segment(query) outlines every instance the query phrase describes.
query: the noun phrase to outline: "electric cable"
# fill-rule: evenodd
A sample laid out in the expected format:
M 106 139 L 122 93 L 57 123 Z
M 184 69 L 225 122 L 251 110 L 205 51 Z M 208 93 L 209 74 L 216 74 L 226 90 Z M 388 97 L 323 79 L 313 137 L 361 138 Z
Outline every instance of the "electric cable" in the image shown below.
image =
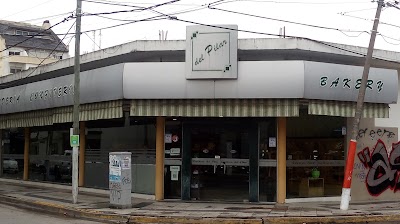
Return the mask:
M 170 1 L 154 5 L 151 6 L 138 9 L 126 10 L 122 10 L 109 12 L 91 13 L 83 13 L 82 16 L 90 16 L 103 15 L 107 15 L 119 13 L 131 12 L 140 11 L 144 11 L 149 10 L 163 6 L 168 5 L 179 1 L 181 0 L 172 0 Z
M 207 8 L 214 10 L 216 10 L 230 13 L 235 14 L 241 15 L 258 18 L 276 21 L 288 23 L 316 28 L 321 29 L 333 30 L 342 32 L 353 32 L 360 33 L 360 35 L 363 33 L 368 33 L 367 31 L 363 31 L 349 30 L 342 29 L 330 27 L 316 25 L 303 23 L 286 20 L 268 17 L 262 16 L 246 13 L 235 11 L 225 9 L 217 8 L 210 6 Z
M 50 52 L 48 56 L 41 61 L 33 70 L 33 71 L 28 74 L 28 75 L 23 78 L 24 79 L 30 77 L 43 63 L 43 62 L 49 58 L 63 41 L 66 37 L 68 35 L 64 35 L 64 36 L 58 43 L 54 49 Z M 71 26 L 67 32 L 68 33 L 74 26 L 76 22 L 76 20 Z
M 192 24 L 210 27 L 222 29 L 249 33 L 263 35 L 279 37 L 283 37 L 283 35 L 278 34 L 261 32 L 257 31 L 245 30 L 241 29 L 237 29 L 215 25 L 208 24 L 192 21 L 181 19 L 172 16 L 168 18 L 171 20 L 179 21 Z M 294 38 L 298 38 L 318 43 L 326 46 L 344 51 L 355 54 L 365 57 L 367 55 L 366 54 L 359 52 L 340 47 L 329 43 L 317 40 L 311 38 L 303 37 L 298 36 L 286 35 L 286 37 Z M 375 59 L 393 63 L 400 64 L 400 61 L 392 61 L 391 59 L 387 59 L 379 57 L 373 57 L 373 59 Z

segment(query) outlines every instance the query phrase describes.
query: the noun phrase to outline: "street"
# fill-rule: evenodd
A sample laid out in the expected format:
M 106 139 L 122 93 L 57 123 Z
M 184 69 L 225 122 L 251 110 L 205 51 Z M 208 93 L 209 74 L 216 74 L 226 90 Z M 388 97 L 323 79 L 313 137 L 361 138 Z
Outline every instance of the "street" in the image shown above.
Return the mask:
M 45 223 L 64 224 L 95 224 L 100 222 L 94 222 L 90 221 L 66 218 L 59 216 L 52 216 L 40 213 L 36 213 L 26 210 L 24 210 L 9 206 L 0 204 L 0 224 L 23 224 L 27 223 L 32 224 L 41 224 Z

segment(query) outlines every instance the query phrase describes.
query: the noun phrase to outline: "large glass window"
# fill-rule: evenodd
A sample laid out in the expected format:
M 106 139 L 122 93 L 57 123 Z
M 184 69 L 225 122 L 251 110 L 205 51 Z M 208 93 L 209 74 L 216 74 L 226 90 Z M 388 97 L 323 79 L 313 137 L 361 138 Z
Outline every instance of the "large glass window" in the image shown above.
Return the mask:
M 89 187 L 103 188 L 108 189 L 108 160 L 110 152 L 132 152 L 132 191 L 139 193 L 154 194 L 155 156 L 155 119 L 151 118 L 135 118 L 131 117 L 128 123 L 118 119 L 110 120 L 105 120 L 91 121 L 87 122 L 85 178 L 85 185 Z
M 309 115 L 296 118 L 289 118 L 287 124 L 287 198 L 306 197 L 339 196 L 342 188 L 344 169 L 344 133 L 342 128 L 345 127 L 345 119 L 340 117 L 316 116 L 307 116 Z
M 31 128 L 30 138 L 29 163 L 29 179 L 36 181 L 47 181 L 63 183 L 71 183 L 72 179 L 72 168 L 71 164 L 72 158 L 72 151 L 69 142 L 69 131 L 70 123 L 37 128 Z
M 23 175 L 23 170 L 24 162 L 23 158 L 24 150 L 24 129 L 7 129 L 2 131 L 2 139 L 3 161 L 3 177 L 11 178 L 22 179 Z

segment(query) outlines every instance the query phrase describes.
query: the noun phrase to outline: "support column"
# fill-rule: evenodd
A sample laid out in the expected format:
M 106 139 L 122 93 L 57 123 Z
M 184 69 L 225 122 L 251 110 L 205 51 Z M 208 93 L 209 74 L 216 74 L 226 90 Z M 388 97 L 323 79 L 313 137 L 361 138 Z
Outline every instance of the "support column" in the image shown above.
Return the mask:
M 163 117 L 157 117 L 156 122 L 156 157 L 155 178 L 155 198 L 158 202 L 159 201 L 164 199 L 164 149 L 165 145 L 164 138 L 165 132 L 165 118 Z
M 24 130 L 24 140 L 25 138 L 24 145 L 24 164 L 23 179 L 24 181 L 28 180 L 29 164 L 29 157 L 30 139 L 30 128 L 28 127 L 27 126 Z
M 286 195 L 286 118 L 284 117 L 280 117 L 278 118 L 277 119 L 278 139 L 278 143 L 277 147 L 278 151 L 277 160 L 277 174 L 278 178 L 277 185 L 277 203 L 281 203 L 281 204 L 285 203 Z
M 249 200 L 251 202 L 258 202 L 259 200 L 259 151 L 258 146 L 259 134 L 258 125 L 257 123 L 250 125 L 249 132 L 249 142 L 250 146 L 249 153 Z
M 86 147 L 85 149 L 86 143 L 86 122 L 82 121 L 81 120 L 79 131 L 80 129 L 80 134 L 79 139 L 80 137 L 79 156 L 79 178 L 78 185 L 79 187 L 83 187 L 84 186 L 85 170 L 85 153 Z

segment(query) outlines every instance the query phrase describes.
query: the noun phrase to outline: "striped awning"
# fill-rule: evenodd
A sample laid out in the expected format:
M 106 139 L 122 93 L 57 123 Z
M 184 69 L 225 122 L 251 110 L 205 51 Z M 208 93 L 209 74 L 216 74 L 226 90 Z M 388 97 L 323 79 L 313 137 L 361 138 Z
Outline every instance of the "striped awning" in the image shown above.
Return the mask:
M 0 129 L 23 127 L 28 127 L 43 126 L 52 125 L 56 123 L 63 123 L 72 122 L 72 116 L 73 106 L 64 107 L 48 109 L 44 110 L 32 111 L 18 113 L 12 114 L 0 115 Z M 104 119 L 108 119 L 119 118 L 123 117 L 122 106 L 122 101 L 108 101 L 106 102 L 95 103 L 89 104 L 84 104 L 80 106 L 80 121 L 84 121 Z
M 130 116 L 170 116 L 193 117 L 294 117 L 299 116 L 299 104 L 297 99 L 198 99 L 188 99 L 182 100 L 132 100 L 131 103 Z
M 80 113 L 79 120 L 82 121 L 96 120 L 105 119 L 110 119 L 119 118 L 123 117 L 122 106 L 122 101 L 108 101 L 106 102 L 95 103 L 89 104 L 85 104 L 80 106 Z M 62 107 L 60 108 L 55 108 L 53 116 L 53 123 L 65 123 L 73 121 L 73 107 Z
M 310 100 L 308 107 L 308 113 L 314 115 L 340 116 L 341 117 L 354 117 L 356 108 L 356 102 L 331 101 L 317 100 Z M 363 118 L 389 118 L 389 104 L 368 103 L 364 103 L 363 114 L 362 113 Z

